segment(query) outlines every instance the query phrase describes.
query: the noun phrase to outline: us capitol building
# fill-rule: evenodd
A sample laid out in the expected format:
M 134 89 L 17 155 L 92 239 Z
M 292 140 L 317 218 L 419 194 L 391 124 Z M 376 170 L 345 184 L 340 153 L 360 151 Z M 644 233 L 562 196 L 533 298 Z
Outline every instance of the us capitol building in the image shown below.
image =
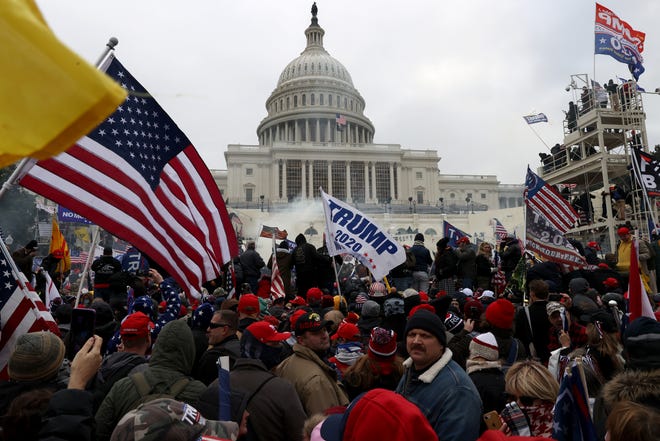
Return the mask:
M 412 226 L 410 216 L 422 214 L 437 231 L 443 218 L 465 228 L 466 215 L 522 206 L 523 185 L 501 185 L 495 175 L 441 175 L 438 168 L 439 157 L 436 150 L 418 150 L 402 148 L 400 144 L 377 144 L 373 142 L 375 130 L 374 123 L 364 114 L 365 100 L 354 85 L 349 71 L 324 48 L 324 29 L 318 24 L 317 7 L 313 5 L 311 23 L 305 30 L 306 46 L 303 52 L 283 69 L 275 88 L 266 101 L 267 116 L 257 126 L 258 145 L 228 145 L 225 155 L 228 170 L 212 170 L 215 179 L 228 204 L 228 209 L 275 213 L 289 210 L 298 202 L 309 203 L 320 198 L 319 187 L 336 197 L 353 204 L 365 212 L 387 216 L 392 225 Z M 397 215 L 404 216 L 403 223 L 396 220 Z M 412 227 L 424 231 L 423 225 L 416 225 Z

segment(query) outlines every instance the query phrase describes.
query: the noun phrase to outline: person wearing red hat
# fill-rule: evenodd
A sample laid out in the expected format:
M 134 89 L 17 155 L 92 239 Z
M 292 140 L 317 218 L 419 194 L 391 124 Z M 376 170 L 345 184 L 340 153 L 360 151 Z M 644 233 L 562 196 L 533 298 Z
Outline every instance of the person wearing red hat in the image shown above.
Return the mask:
M 438 437 L 420 410 L 416 406 L 397 394 L 384 389 L 374 389 L 360 396 L 353 401 L 344 414 L 335 414 L 330 416 L 320 424 L 320 435 L 324 441 L 356 441 L 373 440 L 406 441 L 412 440 L 437 441 Z
M 247 293 L 249 294 L 243 294 L 239 299 L 237 310 L 239 314 L 238 321 L 238 331 L 241 332 L 251 324 L 259 320 L 260 310 L 260 304 L 259 299 L 256 295 Z
M 526 359 L 528 354 L 526 349 L 520 340 L 513 337 L 513 325 L 515 317 L 515 308 L 509 300 L 503 299 L 498 299 L 488 305 L 485 312 L 485 317 L 486 321 L 489 326 L 489 331 L 493 333 L 497 341 L 500 356 L 504 361 L 503 366 L 506 368 L 510 367 L 515 361 Z
M 294 386 L 307 415 L 322 412 L 331 407 L 347 405 L 349 401 L 347 395 L 338 382 L 337 373 L 329 364 L 325 357 L 330 345 L 330 339 L 328 333 L 329 322 L 322 320 L 319 314 L 314 312 L 306 312 L 296 319 L 294 329 L 297 342 L 293 345 L 293 354 L 279 364 L 276 369 L 276 374 L 281 377 L 290 381 Z
M 599 265 L 601 261 L 597 254 L 601 249 L 597 242 L 593 241 L 590 241 L 585 248 L 585 258 L 588 264 L 593 265 Z
M 616 246 L 617 268 L 623 279 L 623 286 L 627 286 L 629 277 L 631 257 L 631 250 L 633 237 L 628 227 L 623 226 L 618 229 L 617 233 L 620 239 Z M 654 256 L 647 242 L 643 240 L 637 240 L 639 268 L 642 274 L 642 281 L 644 284 L 647 292 L 657 293 L 657 285 L 654 277 L 651 277 L 648 264 Z
M 343 382 L 351 399 L 355 398 L 360 394 L 375 388 L 381 388 L 389 390 L 395 390 L 403 374 L 403 360 L 397 354 L 396 332 L 384 328 L 376 327 L 371 332 L 366 354 L 360 357 L 344 374 Z

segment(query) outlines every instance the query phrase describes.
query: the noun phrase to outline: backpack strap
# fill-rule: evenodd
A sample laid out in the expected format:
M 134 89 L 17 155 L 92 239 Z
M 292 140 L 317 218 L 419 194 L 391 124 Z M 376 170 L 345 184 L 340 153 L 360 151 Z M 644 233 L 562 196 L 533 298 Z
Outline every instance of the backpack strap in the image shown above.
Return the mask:
M 176 399 L 178 395 L 184 391 L 190 381 L 190 379 L 186 377 L 177 380 L 177 381 L 169 387 L 169 393 Z
M 263 387 L 270 381 L 277 377 L 274 375 L 272 375 L 260 384 L 256 390 L 250 395 L 246 402 L 246 407 L 250 402 Z
M 151 388 L 147 381 L 145 376 L 143 372 L 138 372 L 129 376 L 133 382 L 141 399 L 147 395 L 151 392 Z

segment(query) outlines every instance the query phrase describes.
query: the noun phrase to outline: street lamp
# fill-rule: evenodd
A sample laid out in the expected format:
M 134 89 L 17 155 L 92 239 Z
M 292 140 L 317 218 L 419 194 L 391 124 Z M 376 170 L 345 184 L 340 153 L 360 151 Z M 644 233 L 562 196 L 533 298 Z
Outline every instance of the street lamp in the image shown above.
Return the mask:
M 444 198 L 442 197 L 440 197 L 439 200 L 440 205 L 441 213 L 444 213 Z
M 411 215 L 413 212 L 413 207 L 412 203 L 413 199 L 412 196 L 410 196 L 408 197 L 409 205 L 409 209 Z
M 466 215 L 469 211 L 469 207 L 471 199 L 469 196 L 465 198 L 466 204 Z
M 260 200 L 260 207 L 262 213 L 264 210 L 264 200 L 265 196 L 263 194 L 259 196 Z

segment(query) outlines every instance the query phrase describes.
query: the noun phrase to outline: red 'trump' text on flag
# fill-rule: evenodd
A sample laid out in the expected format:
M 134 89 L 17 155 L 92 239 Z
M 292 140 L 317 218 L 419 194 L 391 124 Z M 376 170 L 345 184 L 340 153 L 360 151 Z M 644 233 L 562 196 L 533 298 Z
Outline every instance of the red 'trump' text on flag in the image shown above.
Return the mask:
M 130 92 L 127 100 L 105 121 L 70 149 L 54 158 L 37 162 L 21 180 L 20 184 L 76 212 L 150 256 L 193 295 L 198 295 L 202 283 L 220 275 L 220 265 L 239 253 L 236 237 L 221 195 L 208 169 L 190 141 L 149 94 L 112 55 L 104 65 L 106 72 Z

